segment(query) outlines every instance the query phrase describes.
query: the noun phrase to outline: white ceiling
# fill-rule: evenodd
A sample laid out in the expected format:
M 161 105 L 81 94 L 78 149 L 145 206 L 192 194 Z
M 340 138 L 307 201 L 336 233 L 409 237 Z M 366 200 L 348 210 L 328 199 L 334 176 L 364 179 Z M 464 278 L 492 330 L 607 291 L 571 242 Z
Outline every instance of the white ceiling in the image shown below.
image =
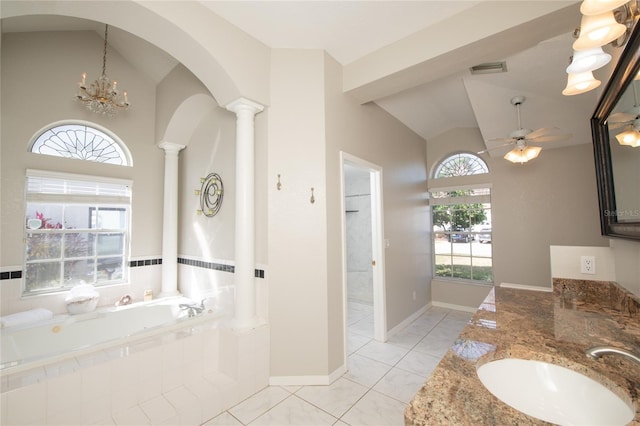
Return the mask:
M 566 81 L 565 69 L 571 54 L 573 24 L 567 26 L 565 33 L 551 38 L 517 54 L 495 58 L 507 62 L 508 72 L 499 74 L 471 75 L 468 69 L 449 69 L 447 77 L 421 85 L 375 100 L 377 104 L 424 138 L 428 140 L 454 127 L 479 127 L 484 139 L 503 138 L 517 128 L 516 112 L 509 99 L 522 94 L 527 98 L 522 107 L 522 123 L 525 128 L 557 127 L 574 136 L 566 142 L 548 144 L 545 148 L 591 142 L 589 119 L 595 107 L 599 91 L 571 97 L 561 96 Z M 346 65 L 425 28 L 451 18 L 486 0 L 477 1 L 220 1 L 200 0 L 204 6 L 271 48 L 324 49 L 340 63 Z M 144 70 L 156 81 L 160 81 L 176 63 L 170 56 L 128 33 L 112 27 L 109 33 L 109 44 L 139 69 Z M 102 35 L 104 28 L 102 23 L 57 17 L 22 17 L 3 20 L 2 32 L 46 30 L 94 30 Z M 609 69 L 596 72 L 597 77 L 605 79 Z M 509 149 L 496 149 L 491 155 L 502 155 Z M 525 39 L 529 35 L 524 31 L 519 36 Z M 576 26 L 581 18 L 576 16 Z

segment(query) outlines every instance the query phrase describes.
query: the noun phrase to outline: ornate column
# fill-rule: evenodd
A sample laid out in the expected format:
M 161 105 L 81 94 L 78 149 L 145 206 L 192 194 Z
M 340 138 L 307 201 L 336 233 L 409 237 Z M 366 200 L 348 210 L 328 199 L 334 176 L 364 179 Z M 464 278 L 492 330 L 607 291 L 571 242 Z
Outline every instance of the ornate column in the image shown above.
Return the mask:
M 234 276 L 235 290 L 235 307 L 234 328 L 240 329 L 247 328 L 257 324 L 256 307 L 255 266 L 255 225 L 254 142 L 254 116 L 263 110 L 264 106 L 243 98 L 241 98 L 225 106 L 228 110 L 233 112 L 237 115 L 236 128 L 236 164 L 235 243 L 235 272 Z
M 162 284 L 160 297 L 179 296 L 177 277 L 177 253 L 178 231 L 178 169 L 179 151 L 186 147 L 184 145 L 168 142 L 162 142 L 158 146 L 165 151 L 164 190 L 163 220 L 162 263 Z

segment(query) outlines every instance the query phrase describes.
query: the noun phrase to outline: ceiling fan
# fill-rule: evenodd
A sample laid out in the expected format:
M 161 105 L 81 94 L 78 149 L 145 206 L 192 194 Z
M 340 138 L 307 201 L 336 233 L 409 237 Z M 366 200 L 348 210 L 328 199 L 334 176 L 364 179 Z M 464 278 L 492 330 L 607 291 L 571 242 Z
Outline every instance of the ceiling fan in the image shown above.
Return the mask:
M 614 113 L 610 115 L 607 124 L 610 130 L 614 130 L 617 134 L 615 136 L 619 143 L 619 144 L 634 147 L 640 146 L 640 103 L 638 99 L 638 94 L 635 82 L 634 80 L 631 85 L 633 90 L 634 100 L 634 106 L 627 111 Z
M 515 106 L 517 113 L 517 121 L 518 129 L 510 133 L 509 137 L 505 138 L 490 139 L 486 142 L 501 142 L 503 144 L 480 151 L 478 154 L 483 154 L 495 149 L 510 145 L 515 145 L 514 149 L 506 154 L 504 158 L 515 163 L 523 163 L 528 161 L 537 157 L 542 148 L 539 147 L 526 145 L 530 142 L 537 143 L 555 142 L 568 139 L 572 135 L 557 133 L 561 130 L 557 128 L 541 128 L 533 131 L 522 127 L 521 120 L 520 107 L 525 100 L 525 96 L 516 96 L 511 99 L 511 104 Z
M 617 129 L 623 127 L 633 127 L 635 121 L 640 118 L 640 103 L 638 99 L 638 95 L 636 85 L 634 80 L 631 85 L 633 90 L 634 100 L 634 106 L 627 111 L 614 113 L 610 115 L 607 121 L 608 125 L 610 129 Z

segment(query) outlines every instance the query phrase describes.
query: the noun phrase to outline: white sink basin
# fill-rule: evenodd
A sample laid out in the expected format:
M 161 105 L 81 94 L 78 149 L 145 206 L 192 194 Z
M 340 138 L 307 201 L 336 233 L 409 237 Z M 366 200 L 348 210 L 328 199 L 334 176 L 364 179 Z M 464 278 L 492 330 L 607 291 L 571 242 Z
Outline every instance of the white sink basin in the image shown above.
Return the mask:
M 480 380 L 487 389 L 500 400 L 519 411 L 541 420 L 561 425 L 625 425 L 634 418 L 635 410 L 629 401 L 625 401 L 597 381 L 566 368 L 541 361 L 507 358 L 482 364 L 477 370 Z

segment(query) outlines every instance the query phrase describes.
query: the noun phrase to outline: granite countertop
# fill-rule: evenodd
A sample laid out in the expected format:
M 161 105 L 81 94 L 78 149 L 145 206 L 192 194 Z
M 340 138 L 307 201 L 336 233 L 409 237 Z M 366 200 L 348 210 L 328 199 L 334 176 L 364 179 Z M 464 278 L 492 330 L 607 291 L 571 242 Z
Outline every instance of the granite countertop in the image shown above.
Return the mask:
M 481 383 L 476 373 L 477 367 L 489 361 L 505 358 L 519 358 L 546 361 L 577 371 L 598 381 L 635 405 L 637 414 L 631 424 L 640 425 L 640 366 L 622 356 L 606 355 L 597 360 L 587 359 L 585 349 L 595 346 L 611 345 L 640 354 L 640 300 L 614 282 L 602 282 L 562 279 L 553 279 L 553 293 L 506 288 L 494 288 L 423 386 L 410 403 L 405 412 L 405 424 L 410 425 L 549 424 L 517 411 L 496 398 Z

